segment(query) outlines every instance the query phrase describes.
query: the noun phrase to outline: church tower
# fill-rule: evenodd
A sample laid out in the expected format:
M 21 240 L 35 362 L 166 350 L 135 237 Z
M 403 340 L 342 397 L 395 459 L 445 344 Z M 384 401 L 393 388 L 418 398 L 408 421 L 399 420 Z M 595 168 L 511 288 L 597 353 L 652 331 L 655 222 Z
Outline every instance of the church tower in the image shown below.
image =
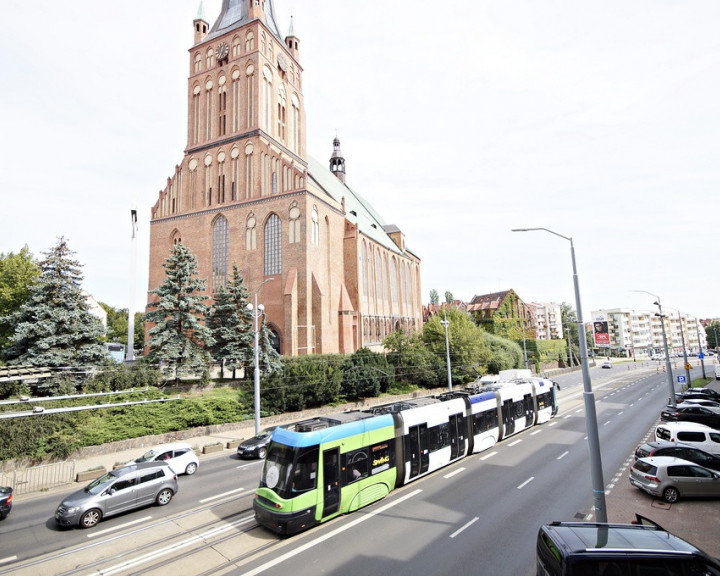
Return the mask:
M 340 149 L 340 142 L 336 135 L 333 141 L 333 152 L 330 161 L 330 170 L 341 182 L 345 183 L 345 160 Z

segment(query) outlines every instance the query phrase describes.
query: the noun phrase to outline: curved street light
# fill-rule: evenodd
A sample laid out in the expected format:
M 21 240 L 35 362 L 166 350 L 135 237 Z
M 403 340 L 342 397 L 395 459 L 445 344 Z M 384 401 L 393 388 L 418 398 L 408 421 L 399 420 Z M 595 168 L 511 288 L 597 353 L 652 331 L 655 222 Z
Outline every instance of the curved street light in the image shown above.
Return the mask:
M 595 401 L 589 373 L 587 344 L 585 328 L 582 317 L 582 313 L 573 239 L 543 227 L 538 228 L 529 228 L 513 229 L 514 232 L 544 231 L 569 241 L 571 250 L 571 255 L 575 296 L 577 312 L 577 321 L 579 345 L 584 388 L 583 394 L 586 417 L 586 426 L 590 456 L 590 466 L 594 505 L 597 521 L 601 523 L 607 523 L 607 513 L 597 419 Z
M 260 431 L 260 382 L 259 359 L 259 328 L 258 324 L 260 315 L 264 312 L 264 305 L 258 305 L 258 294 L 266 283 L 275 279 L 271 277 L 264 280 L 254 294 L 254 304 L 248 304 L 246 308 L 252 312 L 254 319 L 254 406 L 255 434 L 258 435 Z

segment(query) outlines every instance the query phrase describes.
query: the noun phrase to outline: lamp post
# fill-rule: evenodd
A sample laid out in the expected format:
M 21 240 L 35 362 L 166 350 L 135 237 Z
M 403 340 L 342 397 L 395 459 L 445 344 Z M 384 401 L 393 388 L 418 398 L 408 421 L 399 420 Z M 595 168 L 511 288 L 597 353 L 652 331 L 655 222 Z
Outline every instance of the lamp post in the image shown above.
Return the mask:
M 131 239 L 131 253 L 130 276 L 130 293 L 128 314 L 127 348 L 125 358 L 126 361 L 135 361 L 134 348 L 134 306 L 135 284 L 137 232 L 137 209 L 131 209 L 131 224 L 132 228 Z
M 524 365 L 525 369 L 528 369 L 528 360 L 526 344 L 525 324 L 525 320 L 523 317 L 522 322 L 522 329 L 523 343 L 524 361 Z
M 254 304 L 248 304 L 247 307 L 253 314 L 254 320 L 254 405 L 255 435 L 259 434 L 260 430 L 260 381 L 259 358 L 259 318 L 264 310 L 264 305 L 258 305 L 258 295 L 265 283 L 272 281 L 275 278 L 266 278 L 260 285 L 254 295 Z
M 699 355 L 702 369 L 702 376 L 704 380 L 706 378 L 706 374 L 704 362 L 704 356 L 700 334 L 700 326 L 699 322 L 696 317 L 695 323 L 697 335 L 699 351 Z
M 449 346 L 449 337 L 448 333 L 449 323 L 445 312 L 445 319 L 440 321 L 441 325 L 444 327 L 445 334 L 446 348 L 446 361 L 447 367 L 448 387 L 449 391 L 452 391 L 452 383 L 451 368 Z
M 655 316 L 659 317 L 661 321 L 661 325 L 666 365 L 666 371 L 668 379 L 668 384 L 670 396 L 670 404 L 672 407 L 676 407 L 675 391 L 673 381 L 672 368 L 669 357 L 666 332 L 664 322 L 665 315 L 663 314 L 660 299 L 660 297 L 645 290 L 631 290 L 634 292 L 641 292 L 653 296 L 657 300 L 652 304 L 657 305 L 660 313 L 655 313 Z
M 513 229 L 513 232 L 544 231 L 564 239 L 570 243 L 574 288 L 577 312 L 577 325 L 584 390 L 583 394 L 586 417 L 586 426 L 590 456 L 590 466 L 594 505 L 597 521 L 601 523 L 607 523 L 607 513 L 597 419 L 595 401 L 589 372 L 586 334 L 582 315 L 578 276 L 577 272 L 574 245 L 571 237 L 567 237 L 551 230 L 541 227 L 534 228 Z

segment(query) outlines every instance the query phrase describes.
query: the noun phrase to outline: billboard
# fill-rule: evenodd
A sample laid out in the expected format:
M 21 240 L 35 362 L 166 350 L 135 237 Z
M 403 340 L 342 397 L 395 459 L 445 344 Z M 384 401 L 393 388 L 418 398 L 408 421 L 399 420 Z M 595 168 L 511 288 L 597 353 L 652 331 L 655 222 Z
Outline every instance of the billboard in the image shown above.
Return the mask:
M 595 346 L 602 347 L 610 347 L 610 340 L 607 320 L 603 317 L 598 317 L 593 320 L 593 333 Z

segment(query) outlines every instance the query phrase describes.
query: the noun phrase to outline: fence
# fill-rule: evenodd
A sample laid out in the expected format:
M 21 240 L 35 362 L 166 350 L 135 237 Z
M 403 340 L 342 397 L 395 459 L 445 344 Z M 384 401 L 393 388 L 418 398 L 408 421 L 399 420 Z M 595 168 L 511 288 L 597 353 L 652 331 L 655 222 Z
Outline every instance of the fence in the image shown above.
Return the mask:
M 0 485 L 9 486 L 13 487 L 14 493 L 18 494 L 34 492 L 58 486 L 69 484 L 75 481 L 75 461 L 67 461 L 37 466 L 4 473 L 0 473 Z

